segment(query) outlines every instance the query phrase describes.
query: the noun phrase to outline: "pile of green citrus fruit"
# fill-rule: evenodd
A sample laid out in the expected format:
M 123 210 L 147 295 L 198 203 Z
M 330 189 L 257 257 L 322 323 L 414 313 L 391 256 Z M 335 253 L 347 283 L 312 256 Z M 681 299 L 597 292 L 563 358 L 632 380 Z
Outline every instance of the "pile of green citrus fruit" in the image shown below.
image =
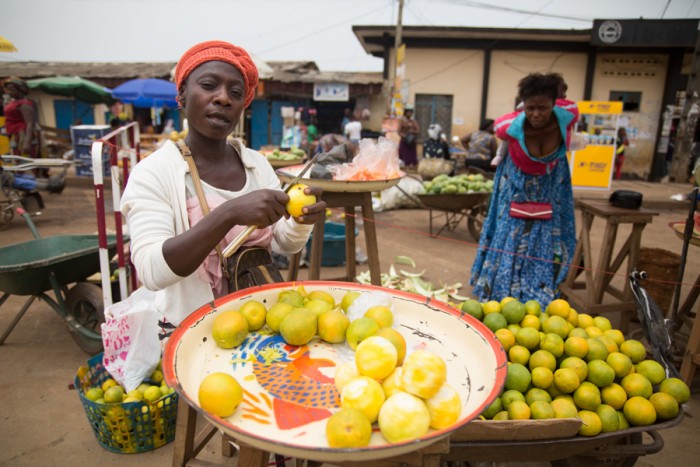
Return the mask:
M 426 350 L 417 350 L 407 355 L 407 344 L 402 334 L 392 327 L 394 315 L 388 306 L 369 306 L 360 316 L 352 320 L 347 316 L 348 307 L 361 295 L 355 291 L 346 291 L 338 303 L 330 292 L 319 290 L 306 292 L 302 286 L 295 289 L 282 290 L 278 295 L 277 301 L 268 308 L 261 302 L 254 300 L 245 301 L 238 310 L 220 312 L 213 322 L 212 337 L 220 348 L 229 349 L 242 344 L 251 330 L 266 334 L 279 333 L 287 344 L 304 345 L 316 337 L 330 344 L 347 344 L 354 352 L 354 361 L 336 367 L 335 382 L 340 398 L 340 410 L 327 420 L 326 437 L 329 446 L 335 448 L 348 448 L 368 446 L 375 422 L 387 442 L 401 442 L 422 437 L 432 428 L 439 429 L 452 425 L 460 417 L 462 405 L 459 394 L 446 382 L 447 366 L 441 357 Z M 199 401 L 203 408 L 222 417 L 231 416 L 242 399 L 241 389 L 236 379 L 227 374 L 217 373 L 209 376 L 200 384 Z
M 149 378 L 136 388 L 128 392 L 111 377 L 104 380 L 101 384 L 88 388 L 84 393 L 85 397 L 94 402 L 101 404 L 116 404 L 145 401 L 151 403 L 155 403 L 160 399 L 174 392 L 173 388 L 168 387 L 164 380 L 162 370 L 162 359 L 158 364 L 157 368 L 153 371 Z
M 577 417 L 583 421 L 578 433 L 583 436 L 593 436 L 634 426 L 645 426 L 676 417 L 682 404 L 690 399 L 689 387 L 679 378 L 667 378 L 664 367 L 656 361 L 647 357 L 645 346 L 637 340 L 628 339 L 604 317 L 578 313 L 565 300 L 557 299 L 548 304 L 544 311 L 537 301 L 522 303 L 509 297 L 502 300 L 483 303 L 473 300 L 468 300 L 459 305 L 462 311 L 480 320 L 495 334 L 507 353 L 509 362 L 504 391 L 482 414 L 483 419 L 504 420 L 563 418 Z
M 485 179 L 483 175 L 479 174 L 462 174 L 451 177 L 445 174 L 441 174 L 429 181 L 423 181 L 423 187 L 426 194 L 453 194 L 458 193 L 491 192 L 493 189 L 493 181 Z

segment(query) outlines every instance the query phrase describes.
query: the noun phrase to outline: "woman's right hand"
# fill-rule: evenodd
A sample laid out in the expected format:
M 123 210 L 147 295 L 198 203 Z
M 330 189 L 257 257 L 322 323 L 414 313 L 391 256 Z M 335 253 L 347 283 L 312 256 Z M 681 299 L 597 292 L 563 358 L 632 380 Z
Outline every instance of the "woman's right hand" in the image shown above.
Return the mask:
M 236 225 L 253 225 L 261 228 L 269 226 L 277 222 L 280 218 L 289 216 L 286 209 L 286 205 L 289 200 L 289 196 L 281 190 L 267 189 L 259 189 L 251 192 L 235 199 L 226 202 L 227 209 L 235 210 Z

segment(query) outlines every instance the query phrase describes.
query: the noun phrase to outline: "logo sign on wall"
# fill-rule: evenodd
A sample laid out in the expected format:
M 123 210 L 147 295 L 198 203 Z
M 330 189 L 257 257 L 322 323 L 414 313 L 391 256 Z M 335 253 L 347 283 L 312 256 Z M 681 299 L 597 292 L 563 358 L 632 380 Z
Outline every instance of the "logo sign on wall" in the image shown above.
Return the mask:
M 598 34 L 599 38 L 603 43 L 608 44 L 613 44 L 620 40 L 622 33 L 622 24 L 618 21 L 613 20 L 603 21 L 598 30 Z
M 315 83 L 313 90 L 314 101 L 349 101 L 349 85 L 346 83 Z

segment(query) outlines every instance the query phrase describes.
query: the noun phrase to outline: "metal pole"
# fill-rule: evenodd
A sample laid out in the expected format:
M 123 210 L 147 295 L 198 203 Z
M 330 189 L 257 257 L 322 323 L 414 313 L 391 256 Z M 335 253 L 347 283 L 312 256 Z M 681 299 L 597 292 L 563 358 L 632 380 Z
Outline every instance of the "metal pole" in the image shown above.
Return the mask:
M 398 61 L 398 50 L 402 42 L 402 16 L 404 0 L 399 0 L 399 5 L 397 23 L 395 33 L 394 50 L 392 64 L 392 80 L 390 88 L 390 93 L 388 101 L 388 107 L 391 115 L 395 114 L 392 104 L 393 98 L 397 91 L 395 88 L 396 76 Z

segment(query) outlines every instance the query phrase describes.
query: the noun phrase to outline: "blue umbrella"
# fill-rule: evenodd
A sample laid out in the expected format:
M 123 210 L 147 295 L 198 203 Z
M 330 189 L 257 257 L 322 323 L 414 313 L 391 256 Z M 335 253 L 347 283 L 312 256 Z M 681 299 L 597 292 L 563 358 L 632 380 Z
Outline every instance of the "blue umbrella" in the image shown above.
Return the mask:
M 148 78 L 144 79 L 134 79 L 123 83 L 112 90 L 112 96 L 120 101 L 131 104 L 135 107 L 145 108 L 158 107 L 163 107 L 176 108 L 178 104 L 176 100 L 177 91 L 175 83 L 161 79 L 153 78 Z

